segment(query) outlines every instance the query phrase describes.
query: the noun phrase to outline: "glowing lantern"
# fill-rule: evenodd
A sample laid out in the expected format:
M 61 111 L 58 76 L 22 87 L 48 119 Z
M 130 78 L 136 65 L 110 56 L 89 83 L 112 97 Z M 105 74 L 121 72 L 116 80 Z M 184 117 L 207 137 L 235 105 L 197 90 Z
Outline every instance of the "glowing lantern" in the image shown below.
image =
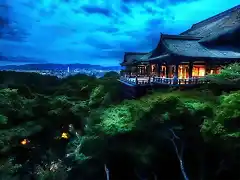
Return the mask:
M 23 139 L 21 142 L 22 145 L 25 145 L 30 142 L 26 139 Z
M 63 132 L 61 136 L 61 138 L 68 139 L 69 137 L 67 133 Z

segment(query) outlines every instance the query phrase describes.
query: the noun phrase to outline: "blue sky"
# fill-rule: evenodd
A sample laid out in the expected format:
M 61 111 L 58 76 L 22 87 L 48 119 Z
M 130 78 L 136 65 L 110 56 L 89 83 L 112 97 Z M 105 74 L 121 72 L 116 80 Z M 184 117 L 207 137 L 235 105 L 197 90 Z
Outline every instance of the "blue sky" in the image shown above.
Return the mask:
M 0 65 L 7 64 L 42 63 L 82 63 L 97 64 L 105 66 L 112 65 L 118 65 L 122 59 L 124 52 L 128 51 L 147 52 L 155 48 L 159 40 L 160 33 L 177 34 L 191 27 L 191 25 L 239 4 L 239 0 L 0 0 Z

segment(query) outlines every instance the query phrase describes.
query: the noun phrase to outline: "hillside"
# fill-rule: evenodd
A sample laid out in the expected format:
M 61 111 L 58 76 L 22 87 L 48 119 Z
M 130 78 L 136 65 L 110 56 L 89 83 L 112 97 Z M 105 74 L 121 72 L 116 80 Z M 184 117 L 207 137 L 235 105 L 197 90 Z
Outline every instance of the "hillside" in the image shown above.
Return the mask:
M 239 150 L 240 126 L 239 122 L 240 116 L 240 91 L 234 84 L 239 77 L 240 69 L 238 63 L 224 68 L 219 75 L 209 76 L 211 83 L 198 89 L 181 91 L 177 90 L 157 91 L 135 100 L 122 100 L 121 84 L 117 80 L 120 76 L 114 72 L 106 73 L 104 77 L 98 79 L 81 74 L 60 80 L 50 77 L 25 73 L 0 72 L 0 175 L 0 179 L 8 180 L 12 179 L 17 180 L 27 179 L 46 180 L 134 180 L 144 179 L 149 180 L 167 179 L 204 180 L 239 179 Z

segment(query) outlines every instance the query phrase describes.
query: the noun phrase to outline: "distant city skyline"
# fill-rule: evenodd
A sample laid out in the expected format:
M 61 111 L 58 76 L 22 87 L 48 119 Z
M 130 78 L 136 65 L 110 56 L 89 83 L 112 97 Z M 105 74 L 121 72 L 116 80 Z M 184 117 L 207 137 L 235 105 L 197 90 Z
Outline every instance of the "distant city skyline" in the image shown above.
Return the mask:
M 97 0 L 93 1 L 83 0 L 79 1 L 71 0 L 66 1 L 60 0 L 44 0 L 40 1 L 24 0 L 0 0 L 0 57 L 8 57 L 0 59 L 0 65 L 19 65 L 31 63 L 56 63 L 67 64 L 72 63 L 89 64 L 107 66 L 117 66 L 123 59 L 124 52 L 148 52 L 155 48 L 160 38 L 160 33 L 173 34 L 179 34 L 192 26 L 193 24 L 231 8 L 239 4 L 239 0 L 138 0 Z M 19 56 L 24 58 L 10 58 Z

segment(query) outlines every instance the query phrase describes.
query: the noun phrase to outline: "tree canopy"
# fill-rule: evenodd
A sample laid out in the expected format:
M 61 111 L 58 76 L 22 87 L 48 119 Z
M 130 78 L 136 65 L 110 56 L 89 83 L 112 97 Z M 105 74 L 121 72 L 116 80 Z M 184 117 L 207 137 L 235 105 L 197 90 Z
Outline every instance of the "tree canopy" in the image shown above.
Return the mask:
M 107 73 L 101 78 L 83 75 L 71 76 L 62 80 L 28 73 L 0 72 L 1 81 L 0 98 L 0 179 L 21 179 L 58 180 L 77 179 L 86 180 L 105 179 L 109 180 L 138 179 L 202 179 L 239 179 L 239 165 L 240 107 L 240 90 L 232 86 L 232 91 L 228 90 L 224 92 L 226 83 L 218 84 L 221 88 L 220 95 L 214 93 L 210 86 L 199 89 L 179 91 L 180 90 L 157 91 L 135 100 L 121 100 L 121 84 L 116 80 L 120 77 L 114 72 Z M 218 77 L 224 81 L 235 81 L 238 77 L 238 65 L 232 65 L 230 70 L 230 66 L 221 71 L 220 75 L 211 76 L 212 84 L 215 84 Z M 11 84 L 7 79 L 11 78 Z M 43 83 L 46 79 L 46 83 L 43 87 Z

